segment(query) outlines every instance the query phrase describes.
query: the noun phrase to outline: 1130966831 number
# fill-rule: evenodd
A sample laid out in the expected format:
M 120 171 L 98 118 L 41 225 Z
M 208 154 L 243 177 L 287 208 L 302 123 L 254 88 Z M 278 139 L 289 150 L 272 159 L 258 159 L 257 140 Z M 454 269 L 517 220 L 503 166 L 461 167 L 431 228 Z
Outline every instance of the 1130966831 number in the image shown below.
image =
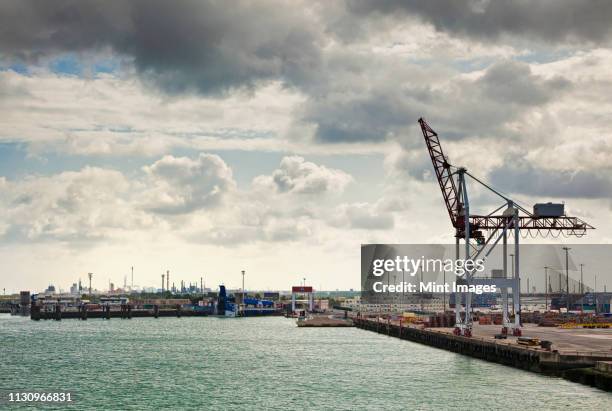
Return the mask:
M 23 402 L 57 402 L 61 403 L 68 402 L 73 402 L 73 395 L 69 392 L 36 392 L 14 391 L 10 391 L 6 393 L 5 401 L 10 403 Z

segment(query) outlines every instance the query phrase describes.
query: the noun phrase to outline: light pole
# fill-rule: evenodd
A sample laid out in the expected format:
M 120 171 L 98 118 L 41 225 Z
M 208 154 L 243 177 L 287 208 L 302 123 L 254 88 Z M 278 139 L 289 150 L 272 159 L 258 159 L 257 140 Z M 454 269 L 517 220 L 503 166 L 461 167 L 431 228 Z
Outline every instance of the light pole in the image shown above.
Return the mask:
M 445 275 L 446 271 L 444 269 L 443 272 L 443 282 L 444 286 L 443 297 L 443 310 L 445 314 L 446 312 L 446 287 L 447 283 L 446 282 Z
M 405 278 L 405 271 L 402 269 L 402 304 L 403 306 L 405 303 L 405 292 L 404 288 Z
M 394 305 L 395 304 L 397 304 L 397 298 L 396 300 L 397 293 L 394 293 L 393 298 Z M 394 273 L 393 277 L 394 279 L 394 287 L 396 284 L 396 276 Z
M 421 266 L 420 271 L 420 282 L 419 286 L 420 302 L 421 312 L 425 311 L 424 310 L 424 301 L 423 296 L 421 292 L 421 288 L 423 283 L 423 270 Z
M 595 313 L 598 314 L 598 307 L 597 290 L 597 276 L 595 273 L 594 280 L 594 288 L 595 306 Z
M 565 250 L 566 260 L 566 309 L 568 314 L 570 310 L 569 289 L 569 270 L 568 266 L 569 262 L 569 250 L 571 250 L 571 248 L 567 247 L 563 247 L 563 250 Z
M 548 268 L 550 267 L 546 266 L 544 267 L 545 269 L 545 311 L 548 311 Z
M 387 273 L 387 294 L 389 294 L 390 279 L 390 275 L 388 271 Z
M 242 302 L 244 305 L 245 293 L 245 288 L 244 284 L 245 270 L 243 270 L 241 271 L 242 277 Z
M 580 283 L 580 294 L 584 294 L 583 279 L 583 269 L 584 265 L 582 262 L 580 265 L 581 278 Z

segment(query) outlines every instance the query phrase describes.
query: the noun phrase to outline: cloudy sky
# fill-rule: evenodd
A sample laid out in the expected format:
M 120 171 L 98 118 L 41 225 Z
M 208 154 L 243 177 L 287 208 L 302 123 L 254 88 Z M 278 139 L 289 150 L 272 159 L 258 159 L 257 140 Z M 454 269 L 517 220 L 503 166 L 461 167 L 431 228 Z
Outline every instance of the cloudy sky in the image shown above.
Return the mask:
M 360 243 L 452 242 L 452 232 L 417 123 L 422 115 L 439 133 L 452 164 L 460 164 L 529 207 L 536 201 L 565 201 L 567 211 L 597 226 L 587 241 L 601 243 L 612 242 L 612 72 L 612 2 L 559 0 L 525 1 L 240 1 L 9 1 L 0 2 L 0 258 L 6 292 L 27 288 L 40 289 L 51 283 L 64 288 L 93 271 L 95 287 L 106 287 L 109 279 L 119 286 L 133 264 L 136 285 L 159 285 L 163 271 L 170 270 L 172 279 L 238 286 L 242 269 L 247 270 L 247 288 L 287 288 L 304 278 L 317 289 L 359 288 Z M 490 210 L 491 199 L 474 186 L 472 197 L 477 210 Z

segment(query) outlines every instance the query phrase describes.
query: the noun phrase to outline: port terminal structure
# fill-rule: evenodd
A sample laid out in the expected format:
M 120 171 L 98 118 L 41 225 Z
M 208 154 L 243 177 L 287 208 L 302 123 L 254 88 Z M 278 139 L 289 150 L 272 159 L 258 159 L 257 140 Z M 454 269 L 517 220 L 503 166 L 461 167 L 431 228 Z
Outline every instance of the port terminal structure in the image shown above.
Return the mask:
M 308 311 L 311 312 L 314 310 L 314 290 L 312 286 L 308 286 L 302 285 L 304 286 L 292 286 L 291 301 L 291 310 L 293 314 L 296 310 L 296 300 L 297 296 L 302 295 L 306 295 L 308 302 Z
M 522 335 L 520 316 L 521 311 L 520 298 L 520 262 L 519 247 L 520 231 L 527 231 L 533 235 L 545 237 L 555 232 L 569 236 L 582 237 L 593 227 L 579 218 L 565 215 L 563 204 L 542 203 L 534 205 L 533 212 L 529 211 L 507 196 L 471 174 L 465 167 L 457 167 L 450 164 L 442 149 L 438 135 L 423 118 L 419 118 L 419 123 L 455 234 L 455 248 L 456 260 L 461 256 L 461 240 L 463 240 L 464 258 L 470 260 L 487 257 L 501 240 L 503 259 L 502 276 L 495 278 L 475 278 L 473 272 L 468 271 L 461 282 L 468 285 L 494 285 L 501 289 L 503 310 L 502 334 Z M 493 194 L 501 198 L 501 205 L 489 213 L 475 214 L 471 212 L 468 191 L 468 179 L 472 182 L 480 185 Z M 455 295 L 455 310 L 456 324 L 453 334 L 468 337 L 472 337 L 471 300 L 471 292 Z M 511 278 L 508 277 L 508 237 L 514 237 L 514 268 Z M 515 321 L 511 322 L 508 312 L 508 302 L 509 290 L 511 290 Z M 463 318 L 461 311 L 461 301 L 465 301 L 465 310 Z M 569 309 L 569 295 L 567 303 Z

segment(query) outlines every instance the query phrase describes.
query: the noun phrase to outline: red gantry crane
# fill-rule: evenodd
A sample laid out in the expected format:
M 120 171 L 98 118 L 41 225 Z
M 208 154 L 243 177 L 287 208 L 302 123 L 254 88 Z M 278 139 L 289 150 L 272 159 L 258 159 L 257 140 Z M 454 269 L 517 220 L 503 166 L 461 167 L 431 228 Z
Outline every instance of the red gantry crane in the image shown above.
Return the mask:
M 424 119 L 420 117 L 419 122 L 425 141 L 452 225 L 455 230 L 456 246 L 456 258 L 459 258 L 460 240 L 465 242 L 465 259 L 475 259 L 490 245 L 487 256 L 501 239 L 503 243 L 503 279 L 475 279 L 469 272 L 463 280 L 468 284 L 494 283 L 501 287 L 503 303 L 503 320 L 502 333 L 507 333 L 510 328 L 514 335 L 521 335 L 520 320 L 520 300 L 519 239 L 521 230 L 529 232 L 533 235 L 546 237 L 554 232 L 580 237 L 586 234 L 587 230 L 595 228 L 579 218 L 564 215 L 564 204 L 541 203 L 534 205 L 533 213 L 527 210 L 508 197 L 469 173 L 466 168 L 452 166 L 444 154 L 438 135 L 427 123 Z M 503 204 L 486 215 L 471 214 L 467 188 L 466 176 L 503 199 Z M 465 318 L 461 318 L 461 295 L 455 295 L 456 324 L 455 334 L 471 336 L 472 325 L 470 312 L 471 304 L 471 296 L 468 292 L 465 296 Z M 507 279 L 507 235 L 514 232 L 514 262 L 515 268 L 512 279 Z M 508 288 L 512 289 L 515 315 L 514 324 L 510 323 L 508 316 Z

